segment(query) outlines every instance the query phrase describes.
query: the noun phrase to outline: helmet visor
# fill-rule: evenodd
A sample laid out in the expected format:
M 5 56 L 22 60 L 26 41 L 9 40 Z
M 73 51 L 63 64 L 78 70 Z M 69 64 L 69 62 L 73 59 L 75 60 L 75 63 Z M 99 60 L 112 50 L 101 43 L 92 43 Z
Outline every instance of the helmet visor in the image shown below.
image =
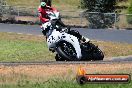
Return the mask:
M 41 2 L 41 6 L 44 7 L 46 6 L 46 3 L 45 2 Z

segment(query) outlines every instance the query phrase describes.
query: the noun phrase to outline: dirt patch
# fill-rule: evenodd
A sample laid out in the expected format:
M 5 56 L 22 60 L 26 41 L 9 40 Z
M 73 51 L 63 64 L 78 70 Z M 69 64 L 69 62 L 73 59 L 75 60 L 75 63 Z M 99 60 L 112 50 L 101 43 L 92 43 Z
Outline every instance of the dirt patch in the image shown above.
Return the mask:
M 78 69 L 80 66 L 84 68 L 88 74 L 98 74 L 98 73 L 102 74 L 119 73 L 130 73 L 131 75 L 132 71 L 132 64 L 128 63 L 121 64 L 119 63 L 115 63 L 111 64 L 92 64 L 74 65 L 70 64 L 72 65 L 34 65 L 20 66 L 22 65 L 18 66 L 0 66 L 0 74 L 6 76 L 11 76 L 15 75 L 17 78 L 18 74 L 22 74 L 27 76 L 28 77 L 33 78 L 35 77 L 40 78 L 44 78 L 46 79 L 52 77 L 67 77 L 71 76 L 69 77 L 75 77 Z
M 30 21 L 34 22 L 38 21 L 39 23 L 39 18 L 37 17 L 25 16 L 15 16 L 15 20 L 19 21 L 17 20 L 26 21 Z

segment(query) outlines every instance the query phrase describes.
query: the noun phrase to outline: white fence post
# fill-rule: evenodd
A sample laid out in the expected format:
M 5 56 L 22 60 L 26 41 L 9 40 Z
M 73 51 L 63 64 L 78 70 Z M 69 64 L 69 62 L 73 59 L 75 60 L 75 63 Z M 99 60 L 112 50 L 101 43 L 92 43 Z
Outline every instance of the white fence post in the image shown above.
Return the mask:
M 18 13 L 18 16 L 20 16 L 19 9 L 17 9 Z
M 114 29 L 116 29 L 116 25 L 117 19 L 117 14 L 115 13 L 114 12 L 115 16 L 115 20 L 114 25 Z
M 83 20 L 82 19 L 83 17 L 81 13 L 80 18 L 80 24 L 84 23 L 82 22 Z

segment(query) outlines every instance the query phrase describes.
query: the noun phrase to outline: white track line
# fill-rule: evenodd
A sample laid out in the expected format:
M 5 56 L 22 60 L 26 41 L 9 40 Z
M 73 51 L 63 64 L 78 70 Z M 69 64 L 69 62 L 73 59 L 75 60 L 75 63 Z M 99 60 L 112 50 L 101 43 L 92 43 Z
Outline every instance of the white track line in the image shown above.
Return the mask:
M 30 35 L 34 36 L 43 37 L 43 35 L 38 35 L 30 34 L 20 33 L 16 33 L 14 34 L 23 35 Z M 15 32 L 6 32 L 12 34 Z

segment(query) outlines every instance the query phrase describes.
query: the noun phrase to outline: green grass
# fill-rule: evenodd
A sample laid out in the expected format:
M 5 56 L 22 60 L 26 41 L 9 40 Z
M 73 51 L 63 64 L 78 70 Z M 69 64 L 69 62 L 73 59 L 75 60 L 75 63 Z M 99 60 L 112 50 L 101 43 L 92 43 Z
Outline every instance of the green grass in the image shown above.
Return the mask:
M 10 40 L 1 40 L 0 43 L 0 61 L 28 61 L 35 60 L 39 60 L 43 58 L 45 60 L 47 59 L 48 61 L 48 57 L 49 59 L 51 55 L 50 54 L 48 50 L 47 51 L 47 47 L 46 44 L 42 43 L 34 42 L 23 41 L 17 40 L 14 41 Z
M 76 81 L 71 81 L 57 80 L 59 79 L 55 80 L 53 79 L 51 80 L 50 80 L 46 82 L 38 83 L 39 82 L 33 83 L 28 81 L 22 82 L 24 83 L 19 83 L 16 85 L 5 85 L 7 84 L 3 85 L 0 85 L 0 88 L 131 88 L 132 84 L 132 82 L 131 82 L 128 84 L 90 84 L 80 85 L 75 82 Z
M 53 5 L 52 3 L 53 7 L 55 7 L 60 10 L 77 10 L 80 4 L 80 0 L 53 0 Z M 29 7 L 34 8 L 38 8 L 38 7 L 40 3 L 39 1 L 41 0 L 6 0 L 8 5 L 17 6 L 27 7 L 28 8 Z
M 61 11 L 65 10 L 72 11 L 70 10 L 77 11 L 79 10 L 80 2 L 80 0 L 53 0 L 53 7 L 54 5 L 57 9 L 58 7 L 58 10 L 63 10 Z
M 22 41 L 22 37 L 21 35 L 18 37 L 13 38 L 13 36 L 11 40 L 11 35 L 12 35 L 11 33 L 10 38 L 7 37 L 9 36 L 5 37 L 7 34 L 5 33 L 1 33 L 0 36 L 1 34 L 0 43 L 0 61 L 13 61 L 11 62 L 16 61 L 45 61 L 51 59 L 49 60 L 53 60 L 55 58 L 52 56 L 55 56 L 51 53 L 49 53 L 46 43 L 42 41 L 25 40 L 23 39 Z M 20 36 L 21 40 L 16 38 L 19 38 Z M 32 38 L 31 35 L 30 37 Z M 2 36 L 3 34 L 3 38 Z M 18 36 L 17 34 L 16 36 Z M 15 37 L 15 34 L 14 35 Z

